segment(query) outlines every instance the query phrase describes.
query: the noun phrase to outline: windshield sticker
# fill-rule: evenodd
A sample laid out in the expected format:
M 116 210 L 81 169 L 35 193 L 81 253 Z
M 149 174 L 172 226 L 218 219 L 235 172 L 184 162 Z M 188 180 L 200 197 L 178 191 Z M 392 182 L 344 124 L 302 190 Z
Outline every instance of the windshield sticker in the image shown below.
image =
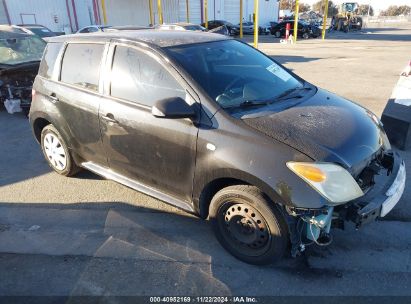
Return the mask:
M 284 70 L 279 66 L 277 64 L 273 63 L 273 64 L 267 67 L 266 69 L 273 74 L 285 82 L 287 82 L 291 77 L 291 75 Z

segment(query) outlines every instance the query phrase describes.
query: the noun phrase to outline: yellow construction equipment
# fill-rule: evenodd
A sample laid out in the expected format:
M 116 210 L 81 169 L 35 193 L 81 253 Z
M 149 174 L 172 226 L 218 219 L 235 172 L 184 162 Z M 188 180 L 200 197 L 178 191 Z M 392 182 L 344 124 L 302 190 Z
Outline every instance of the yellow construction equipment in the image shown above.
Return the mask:
M 359 7 L 358 3 L 354 2 L 348 2 L 346 3 L 342 3 L 339 8 L 338 14 L 333 17 L 334 20 L 333 25 L 335 30 L 347 32 L 351 30 L 351 29 L 355 29 L 359 30 L 362 28 L 363 22 L 362 18 L 358 15 L 359 11 Z

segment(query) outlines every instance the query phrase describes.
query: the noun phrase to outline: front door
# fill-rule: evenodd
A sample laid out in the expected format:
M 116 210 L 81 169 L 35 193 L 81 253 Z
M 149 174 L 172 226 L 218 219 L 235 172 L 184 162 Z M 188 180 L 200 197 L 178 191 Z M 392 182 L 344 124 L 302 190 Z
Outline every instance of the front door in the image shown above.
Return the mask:
M 101 103 L 100 112 L 100 122 L 102 130 L 103 145 L 106 151 L 110 168 L 114 171 L 144 185 L 155 189 L 184 201 L 191 202 L 192 188 L 194 175 L 196 151 L 196 143 L 198 130 L 189 119 L 167 119 L 154 117 L 151 113 L 151 108 L 157 100 L 172 97 L 181 97 L 187 100 L 187 93 L 181 79 L 177 81 L 174 72 L 149 51 L 126 45 L 112 45 L 110 53 L 114 59 L 108 63 L 111 70 L 109 74 L 111 80 L 106 91 L 107 95 Z

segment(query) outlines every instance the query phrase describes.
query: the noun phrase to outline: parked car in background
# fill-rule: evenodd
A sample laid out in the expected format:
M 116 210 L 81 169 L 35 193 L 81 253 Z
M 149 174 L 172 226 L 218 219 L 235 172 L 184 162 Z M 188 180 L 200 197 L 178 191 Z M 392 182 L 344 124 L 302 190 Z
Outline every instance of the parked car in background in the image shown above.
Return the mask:
M 89 33 L 98 32 L 103 32 L 112 27 L 113 26 L 105 25 L 90 25 L 92 26 L 87 26 L 82 28 L 75 33 L 78 34 Z
M 320 36 L 321 34 L 321 29 L 316 26 L 312 25 L 309 24 L 303 21 L 299 21 L 298 24 L 298 37 L 306 39 L 311 38 L 309 37 L 315 38 Z M 285 37 L 286 33 L 286 25 L 290 23 L 290 35 L 294 35 L 294 20 L 290 20 L 288 21 L 284 21 L 274 26 L 270 29 L 272 35 L 273 35 L 278 38 L 280 38 Z
M 36 35 L 24 33 L 16 33 L 13 28 L 9 26 L 0 26 L 0 105 L 7 104 L 14 105 L 18 108 L 20 107 L 28 115 L 32 98 L 32 85 L 35 77 L 38 71 L 41 58 L 47 43 Z
M 330 245 L 332 228 L 344 228 L 344 221 L 353 221 L 357 228 L 388 214 L 401 198 L 406 182 L 405 164 L 398 153 L 392 150 L 381 121 L 367 109 L 307 82 L 261 52 L 246 43 L 220 35 L 182 31 L 143 30 L 94 35 L 53 37 L 48 44 L 33 87 L 33 101 L 30 113 L 30 120 L 35 138 L 40 143 L 45 159 L 53 170 L 62 176 L 72 176 L 82 167 L 204 218 L 208 218 L 221 245 L 241 261 L 254 264 L 266 264 L 282 258 L 286 252 L 295 257 L 309 244 Z
M 161 30 L 171 30 L 190 31 L 198 31 L 203 32 L 208 30 L 204 27 L 200 25 L 190 23 L 180 22 L 179 23 L 161 24 L 156 26 L 155 28 Z
M 19 24 L 18 27 L 22 29 L 25 33 L 32 34 L 36 35 L 43 39 L 48 40 L 44 38 L 57 36 L 57 34 L 46 27 L 41 25 L 33 24 Z
M 47 40 L 50 37 L 59 36 L 57 35 L 62 35 L 65 33 L 57 33 L 52 31 L 46 27 L 39 25 L 34 24 L 32 25 L 0 25 L 0 31 L 2 27 L 8 29 L 3 29 L 6 31 L 18 33 L 22 33 L 31 35 L 35 35 L 43 39 L 43 40 Z
M 231 35 L 235 35 L 233 28 L 235 27 L 233 24 L 227 21 L 221 20 L 211 20 L 209 21 L 208 22 L 208 30 L 211 30 L 220 27 L 225 26 Z M 205 27 L 205 23 L 202 23 L 201 26 Z
M 247 35 L 248 34 L 253 35 L 254 33 L 254 23 L 245 21 L 242 25 L 243 25 L 243 34 Z M 262 35 L 262 34 L 266 35 L 270 34 L 270 26 L 268 25 L 262 25 L 264 26 L 259 26 L 259 34 Z M 234 26 L 232 31 L 235 35 L 239 35 L 240 33 L 240 24 L 238 24 Z
M 116 31 L 137 30 L 152 29 L 155 27 L 147 26 L 141 26 L 129 25 L 125 25 L 123 26 L 113 26 L 104 29 L 105 32 Z

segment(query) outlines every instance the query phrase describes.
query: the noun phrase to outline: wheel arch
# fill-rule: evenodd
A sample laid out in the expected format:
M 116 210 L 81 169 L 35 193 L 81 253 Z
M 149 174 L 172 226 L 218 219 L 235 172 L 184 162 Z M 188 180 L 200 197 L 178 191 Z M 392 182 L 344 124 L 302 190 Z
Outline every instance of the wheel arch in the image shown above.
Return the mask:
M 197 211 L 200 217 L 204 219 L 208 217 L 209 209 L 210 204 L 212 199 L 217 192 L 229 186 L 238 185 L 249 185 L 254 186 L 260 189 L 271 201 L 281 205 L 285 205 L 284 201 L 281 197 L 274 189 L 258 178 L 249 174 L 245 172 L 234 170 L 230 170 L 230 174 L 221 175 L 217 174 L 211 179 L 204 183 L 197 195 L 194 192 L 194 207 Z
M 69 148 L 71 148 L 71 141 L 69 140 L 71 137 L 67 131 L 67 127 L 65 121 L 61 119 L 56 120 L 51 117 L 46 113 L 42 112 L 37 112 L 30 116 L 30 120 L 32 127 L 33 132 L 36 139 L 39 144 L 41 141 L 41 133 L 45 126 L 52 124 L 58 131 L 65 141 Z
M 38 117 L 38 118 L 34 120 L 32 125 L 33 131 L 35 138 L 39 144 L 41 141 L 41 136 L 42 130 L 48 125 L 52 123 L 48 120 L 42 117 Z

